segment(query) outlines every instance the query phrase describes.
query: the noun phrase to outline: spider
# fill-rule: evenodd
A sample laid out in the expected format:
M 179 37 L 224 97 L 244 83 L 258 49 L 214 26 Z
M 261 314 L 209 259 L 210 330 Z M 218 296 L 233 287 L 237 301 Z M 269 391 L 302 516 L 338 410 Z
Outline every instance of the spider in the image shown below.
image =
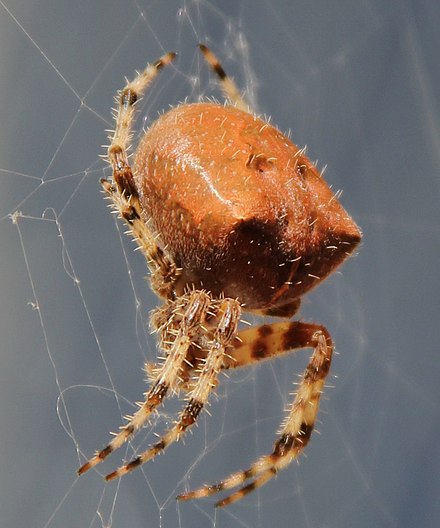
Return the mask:
M 261 457 L 244 471 L 238 471 L 218 483 L 183 493 L 177 499 L 186 500 L 210 496 L 220 491 L 238 487 L 236 491 L 218 502 L 217 507 L 231 504 L 266 483 L 298 457 L 309 441 L 317 415 L 320 398 L 331 363 L 333 348 L 331 336 L 324 326 L 290 320 L 299 308 L 301 297 L 324 279 L 351 254 L 361 239 L 361 232 L 305 153 L 274 127 L 253 114 L 214 54 L 204 45 L 198 45 L 205 59 L 218 77 L 228 103 L 224 105 L 208 102 L 178 105 L 158 118 L 140 140 L 132 169 L 128 154 L 136 103 L 161 69 L 173 61 L 176 53 L 167 53 L 140 73 L 118 93 L 115 127 L 107 153 L 114 177 L 101 183 L 114 208 L 127 225 L 147 261 L 151 274 L 151 287 L 164 302 L 151 313 L 151 327 L 157 334 L 162 361 L 149 370 L 152 382 L 143 402 L 105 447 L 88 460 L 77 472 L 81 475 L 99 463 L 133 436 L 159 407 L 167 396 L 183 388 L 187 395 L 185 404 L 178 418 L 158 442 L 132 460 L 106 476 L 107 481 L 123 476 L 156 456 L 180 438 L 196 421 L 216 385 L 221 370 L 247 366 L 302 348 L 312 348 L 313 352 L 272 452 Z M 239 327 L 242 312 L 279 317 L 285 320 L 246 329 Z

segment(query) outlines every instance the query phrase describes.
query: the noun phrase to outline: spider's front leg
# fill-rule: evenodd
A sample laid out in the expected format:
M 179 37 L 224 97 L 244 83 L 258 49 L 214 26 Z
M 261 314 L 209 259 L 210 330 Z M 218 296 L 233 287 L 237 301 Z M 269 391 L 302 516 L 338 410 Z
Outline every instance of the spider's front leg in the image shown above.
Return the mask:
M 253 481 L 219 502 L 215 506 L 225 506 L 240 499 L 257 488 L 263 485 L 294 460 L 306 446 L 312 433 L 318 410 L 320 398 L 331 363 L 333 348 L 332 340 L 327 330 L 322 326 L 297 322 L 267 324 L 240 332 L 239 339 L 231 355 L 234 360 L 230 362 L 229 367 L 243 366 L 297 349 L 313 347 L 314 351 L 309 363 L 306 368 L 289 413 L 283 425 L 280 437 L 276 442 L 272 453 L 261 457 L 246 470 L 235 473 L 219 483 L 211 485 L 206 485 L 198 489 L 180 495 L 177 499 L 184 500 L 207 497 L 221 491 L 242 485 L 249 479 Z
M 171 312 L 171 320 L 157 330 L 166 353 L 166 357 L 163 363 L 157 371 L 155 380 L 150 389 L 145 396 L 145 401 L 140 404 L 138 410 L 104 448 L 99 451 L 78 470 L 79 476 L 101 462 L 133 436 L 145 423 L 156 408 L 160 405 L 167 394 L 175 389 L 179 381 L 179 376 L 189 348 L 203 331 L 203 326 L 211 304 L 211 299 L 207 293 L 202 291 L 193 291 L 172 302 L 167 303 L 166 308 Z M 179 320 L 179 328 L 172 328 L 172 322 L 174 318 Z M 166 339 L 171 341 L 166 344 Z M 159 308 L 158 312 L 164 310 Z
M 210 305 L 209 311 L 212 318 L 206 321 L 205 331 L 196 344 L 200 349 L 200 356 L 199 361 L 202 367 L 197 371 L 193 387 L 188 396 L 186 405 L 181 413 L 177 422 L 164 435 L 157 443 L 125 465 L 106 476 L 106 480 L 111 480 L 126 474 L 153 458 L 159 453 L 165 450 L 169 445 L 178 440 L 185 431 L 194 424 L 207 401 L 211 390 L 215 387 L 218 374 L 225 362 L 225 358 L 229 353 L 235 338 L 241 312 L 241 307 L 238 301 L 228 298 L 217 300 L 213 300 Z

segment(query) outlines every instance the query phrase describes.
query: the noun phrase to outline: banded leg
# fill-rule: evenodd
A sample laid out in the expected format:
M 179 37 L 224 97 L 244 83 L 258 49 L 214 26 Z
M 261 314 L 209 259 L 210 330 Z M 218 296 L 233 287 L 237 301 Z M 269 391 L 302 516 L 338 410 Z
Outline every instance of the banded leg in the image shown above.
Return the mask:
M 216 319 L 216 325 L 211 339 L 207 345 L 207 356 L 203 361 L 203 365 L 198 373 L 198 377 L 193 389 L 189 394 L 187 403 L 178 420 L 172 428 L 168 430 L 160 440 L 150 448 L 125 465 L 106 476 L 106 480 L 111 480 L 123 476 L 150 460 L 180 438 L 185 431 L 194 424 L 207 401 L 212 388 L 215 387 L 218 374 L 222 366 L 226 354 L 227 354 L 235 337 L 241 311 L 240 304 L 235 300 L 226 298 L 221 300 Z M 215 323 L 210 321 L 210 325 Z
M 135 105 L 162 68 L 172 62 L 177 54 L 170 52 L 161 57 L 158 61 L 146 67 L 144 71 L 140 72 L 133 81 L 127 83 L 125 87 L 118 94 L 116 98 L 117 106 L 115 118 L 115 129 L 110 137 L 111 142 L 108 148 L 108 159 L 113 171 L 113 177 L 121 194 L 125 194 L 127 198 L 132 194 L 137 195 L 136 188 L 134 187 L 132 171 L 128 161 L 128 154 L 129 144 L 131 137 L 131 127 L 135 113 Z
M 207 497 L 223 490 L 243 485 L 247 480 L 252 479 L 250 483 L 217 503 L 216 506 L 222 507 L 239 500 L 249 493 L 263 485 L 294 460 L 306 446 L 310 438 L 318 411 L 320 398 L 331 363 L 333 348 L 332 340 L 327 330 L 322 326 L 297 322 L 277 323 L 239 332 L 240 341 L 231 353 L 237 367 L 248 364 L 299 348 L 313 347 L 314 351 L 305 371 L 289 413 L 282 427 L 281 435 L 276 442 L 272 453 L 261 457 L 246 470 L 235 473 L 217 484 L 204 486 L 196 490 L 181 494 L 177 499 L 186 500 Z
M 137 411 L 121 429 L 119 433 L 110 441 L 108 445 L 98 452 L 78 470 L 79 476 L 101 462 L 114 451 L 120 447 L 144 425 L 153 411 L 161 404 L 167 393 L 177 385 L 179 380 L 179 374 L 189 348 L 194 340 L 198 337 L 209 309 L 211 301 L 210 297 L 203 291 L 194 291 L 174 303 L 176 316 L 181 316 L 180 327 L 176 333 L 175 338 L 169 349 L 167 357 L 158 372 L 156 380 L 147 394 L 144 402 Z M 169 337 L 172 332 L 167 327 L 162 330 Z M 182 316 L 182 308 L 184 311 Z
M 129 228 L 129 232 L 133 237 L 146 260 L 151 274 L 150 280 L 152 289 L 160 296 L 169 299 L 174 299 L 174 284 L 179 274 L 179 270 L 171 259 L 159 246 L 153 230 L 149 228 L 148 223 L 142 216 L 142 210 L 137 193 L 128 196 L 126 192 L 121 193 L 118 187 L 107 180 L 103 179 L 101 183 L 105 192 L 112 201 L 112 205 L 121 218 L 125 221 Z
M 238 108 L 247 112 L 249 111 L 249 106 L 242 96 L 233 80 L 227 75 L 218 59 L 212 51 L 203 44 L 199 44 L 199 47 L 205 59 L 219 78 L 223 92 L 233 105 Z
M 106 180 L 100 180 L 104 190 L 111 199 L 114 207 L 122 219 L 126 221 L 130 231 L 144 255 L 150 268 L 152 276 L 152 287 L 161 297 L 172 298 L 173 286 L 177 272 L 176 266 L 157 244 L 154 234 L 149 228 L 148 223 L 141 217 L 142 210 L 133 177 L 133 173 L 128 161 L 128 154 L 132 123 L 135 115 L 135 105 L 162 68 L 170 64 L 175 57 L 175 53 L 169 52 L 154 63 L 149 65 L 121 90 L 116 97 L 117 107 L 115 116 L 115 129 L 110 137 L 110 144 L 108 148 L 108 160 L 113 170 L 113 183 Z

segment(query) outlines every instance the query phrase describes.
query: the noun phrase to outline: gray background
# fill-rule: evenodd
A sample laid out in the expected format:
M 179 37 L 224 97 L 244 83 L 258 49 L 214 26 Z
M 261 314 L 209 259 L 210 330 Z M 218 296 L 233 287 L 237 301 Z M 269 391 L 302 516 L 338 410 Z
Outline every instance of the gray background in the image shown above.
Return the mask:
M 406 1 L 320 2 L 240 0 L 236 2 L 81 1 L 69 2 L 2 0 L 0 4 L 0 501 L 0 525 L 7 527 L 155 527 L 198 526 L 239 527 L 282 525 L 300 527 L 434 527 L 440 524 L 439 415 L 439 273 L 440 193 L 439 74 L 438 64 L 440 9 L 438 1 Z M 109 172 L 98 156 L 111 120 L 112 97 L 128 75 L 170 49 L 180 52 L 174 68 L 162 73 L 145 100 L 138 123 L 138 131 L 170 103 L 220 93 L 194 47 L 200 41 L 210 44 L 250 98 L 282 130 L 292 129 L 295 142 L 308 145 L 311 158 L 328 165 L 326 176 L 335 189 L 344 189 L 342 201 L 363 229 L 365 239 L 357 257 L 305 299 L 300 318 L 325 324 L 334 336 L 338 351 L 320 414 L 320 423 L 305 456 L 259 492 L 224 511 L 214 511 L 212 500 L 177 505 L 173 497 L 184 489 L 220 479 L 270 450 L 296 375 L 305 366 L 306 352 L 224 378 L 209 411 L 193 434 L 141 471 L 106 487 L 97 471 L 77 479 L 75 471 L 84 457 L 103 444 L 145 389 L 141 363 L 156 356 L 154 338 L 148 335 L 148 312 L 156 302 L 144 280 L 145 263 L 107 210 L 97 181 Z M 113 469 L 125 457 L 154 441 L 151 428 L 145 429 L 130 448 L 114 455 L 100 472 Z M 170 423 L 178 402 L 171 402 L 154 424 L 161 430 Z M 23 213 L 14 224 L 9 215 L 18 210 Z

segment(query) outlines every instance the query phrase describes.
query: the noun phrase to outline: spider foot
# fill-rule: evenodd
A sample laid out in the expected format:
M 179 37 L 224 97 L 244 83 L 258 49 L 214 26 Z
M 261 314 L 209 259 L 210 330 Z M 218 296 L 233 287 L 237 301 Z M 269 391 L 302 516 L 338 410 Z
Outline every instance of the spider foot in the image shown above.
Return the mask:
M 216 507 L 223 507 L 236 502 L 263 485 L 276 476 L 279 471 L 289 465 L 293 459 L 297 457 L 298 453 L 306 444 L 311 433 L 311 427 L 309 431 L 303 433 L 309 436 L 299 436 L 296 440 L 290 435 L 282 435 L 271 454 L 263 456 L 250 467 L 246 470 L 237 472 L 231 475 L 219 483 L 203 486 L 195 490 L 187 492 L 178 496 L 177 500 L 190 500 L 203 498 L 211 496 L 219 492 L 241 486 L 238 490 L 222 499 L 216 503 Z M 243 484 L 250 479 L 252 481 L 245 485 Z
M 109 481 L 121 477 L 154 458 L 161 452 L 165 450 L 169 445 L 177 441 L 187 428 L 194 424 L 203 407 L 203 403 L 191 400 L 190 400 L 184 410 L 178 423 L 173 427 L 156 443 L 143 453 L 132 460 L 127 464 L 122 466 L 114 471 L 105 476 L 105 480 Z
M 131 418 L 126 425 L 122 426 L 120 431 L 114 437 L 103 449 L 99 451 L 81 467 L 77 471 L 78 475 L 82 475 L 106 459 L 109 455 L 120 447 L 139 430 L 148 419 L 151 414 L 155 409 L 164 399 L 169 389 L 167 382 L 161 381 L 153 385 L 148 394 L 145 402 L 141 404 L 139 409 Z

